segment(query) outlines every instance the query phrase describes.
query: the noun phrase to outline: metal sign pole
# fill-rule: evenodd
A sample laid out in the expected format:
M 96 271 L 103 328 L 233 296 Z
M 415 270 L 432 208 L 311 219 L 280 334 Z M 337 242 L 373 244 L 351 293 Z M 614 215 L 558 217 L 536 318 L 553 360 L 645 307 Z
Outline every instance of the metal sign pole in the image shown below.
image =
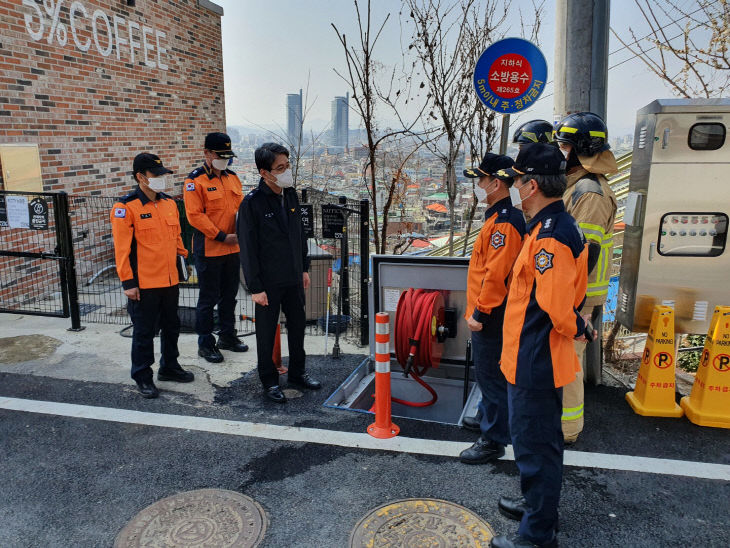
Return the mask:
M 505 155 L 507 150 L 509 134 L 510 114 L 502 114 L 501 130 L 501 134 L 499 154 L 501 155 Z

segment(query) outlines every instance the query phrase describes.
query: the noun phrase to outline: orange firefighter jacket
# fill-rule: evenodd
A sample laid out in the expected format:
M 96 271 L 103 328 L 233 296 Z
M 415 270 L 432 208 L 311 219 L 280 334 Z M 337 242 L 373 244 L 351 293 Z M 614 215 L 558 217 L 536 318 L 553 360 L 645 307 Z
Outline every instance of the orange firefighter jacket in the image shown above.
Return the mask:
M 239 246 L 222 243 L 228 234 L 234 234 L 236 230 L 236 214 L 243 198 L 242 185 L 236 174 L 230 170 L 221 171 L 220 177 L 216 176 L 207 163 L 191 172 L 185 181 L 183 196 L 185 205 L 187 220 L 194 229 L 193 238 L 193 251 L 196 256 L 213 257 L 226 255 L 239 252 Z
M 188 253 L 183 245 L 177 204 L 171 197 L 162 193 L 157 193 L 157 200 L 151 201 L 138 186 L 134 191 L 115 203 L 110 213 L 117 271 L 124 289 L 140 288 L 145 289 L 169 287 L 178 284 L 177 255 L 187 257 Z
M 487 209 L 484 223 L 474 244 L 469 266 L 467 281 L 467 304 L 465 318 L 472 317 L 477 321 L 484 322 L 493 309 L 501 307 L 505 302 L 511 270 L 521 248 L 524 235 L 526 230 L 524 218 L 521 212 L 512 206 L 510 198 L 508 197 L 499 201 Z
M 587 283 L 587 247 L 585 239 L 575 221 L 566 211 L 562 200 L 547 205 L 527 225 L 528 234 L 513 269 L 504 321 L 501 368 L 508 382 L 521 387 L 537 389 L 559 388 L 573 381 L 580 367 L 573 343 L 574 338 L 584 334 L 585 324 L 579 312 L 585 299 Z

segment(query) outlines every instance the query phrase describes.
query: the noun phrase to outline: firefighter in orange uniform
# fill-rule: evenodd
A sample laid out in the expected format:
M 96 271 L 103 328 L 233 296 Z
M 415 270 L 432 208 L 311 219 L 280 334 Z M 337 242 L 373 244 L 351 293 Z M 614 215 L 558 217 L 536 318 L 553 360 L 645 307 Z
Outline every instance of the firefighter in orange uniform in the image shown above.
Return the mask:
M 137 188 L 114 205 L 110 215 L 117 271 L 128 300 L 127 309 L 133 324 L 131 359 L 132 363 L 131 374 L 144 398 L 155 398 L 160 394 L 153 381 L 154 346 L 153 342 L 158 319 L 160 330 L 161 358 L 158 373 L 158 381 L 191 382 L 195 375 L 182 369 L 177 361 L 180 324 L 177 312 L 178 308 L 179 286 L 177 255 L 187 256 L 181 237 L 179 216 L 175 201 L 163 192 L 168 187 L 166 174 L 173 173 L 164 166 L 158 156 L 146 152 L 136 156 L 133 163 L 133 176 L 138 184 Z
M 492 538 L 490 546 L 501 548 L 545 546 L 557 546 L 558 504 L 562 481 L 563 439 L 561 427 L 562 387 L 573 381 L 580 367 L 573 345 L 573 340 L 585 340 L 586 325 L 579 311 L 585 299 L 587 280 L 587 247 L 583 236 L 575 221 L 566 211 L 561 198 L 566 187 L 565 158 L 555 146 L 539 143 L 522 147 L 513 167 L 506 171 L 515 178 L 512 201 L 515 205 L 521 201 L 525 212 L 531 216 L 523 246 L 514 265 L 505 314 L 501 368 L 507 380 L 510 432 L 515 458 L 520 474 L 522 497 L 515 498 L 503 497 L 499 500 L 499 510 L 508 517 L 521 520 L 517 534 Z
M 196 331 L 198 335 L 198 355 L 212 363 L 221 363 L 224 358 L 219 349 L 245 353 L 249 348 L 236 336 L 235 321 L 235 307 L 239 284 L 239 248 L 235 225 L 237 211 L 243 198 L 241 182 L 235 173 L 227 168 L 229 162 L 235 155 L 232 150 L 230 138 L 226 133 L 209 133 L 205 139 L 204 149 L 205 163 L 190 173 L 185 182 L 183 193 L 187 219 L 194 229 L 193 240 L 193 251 L 199 287 L 199 296 L 196 311 Z M 214 326 L 213 310 L 217 305 L 220 329 L 217 344 L 213 333 Z
M 507 383 L 499 367 L 499 359 L 502 349 L 502 330 L 509 278 L 514 263 L 521 248 L 525 229 L 525 222 L 522 213 L 512 206 L 509 195 L 512 179 L 503 170 L 513 165 L 513 160 L 507 156 L 487 153 L 478 168 L 465 170 L 464 175 L 469 178 L 480 178 L 474 190 L 477 199 L 488 204 L 484 222 L 474 245 L 469 265 L 467 284 L 467 305 L 465 318 L 471 331 L 473 358 L 477 379 L 482 395 L 478 408 L 480 436 L 472 446 L 461 452 L 460 461 L 468 464 L 478 464 L 493 461 L 504 455 L 506 445 L 510 444 L 507 399 Z

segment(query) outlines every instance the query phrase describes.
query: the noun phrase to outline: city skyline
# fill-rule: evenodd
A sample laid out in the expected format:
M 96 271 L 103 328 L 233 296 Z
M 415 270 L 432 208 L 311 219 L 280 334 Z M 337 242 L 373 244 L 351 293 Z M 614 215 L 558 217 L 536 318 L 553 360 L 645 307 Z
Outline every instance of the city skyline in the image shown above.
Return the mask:
M 343 96 L 336 96 L 331 103 L 331 144 L 336 147 L 341 147 L 346 151 L 349 147 L 349 91 Z
M 308 4 L 304 10 L 301 3 L 293 0 L 280 0 L 278 8 L 288 16 L 277 21 L 277 35 L 283 38 L 271 41 L 268 28 L 259 22 L 270 17 L 270 6 L 255 2 L 216 0 L 226 10 L 222 22 L 227 124 L 282 131 L 281 99 L 294 88 L 307 87 L 306 115 L 304 132 L 324 130 L 331 121 L 331 98 L 347 84 L 333 71 L 346 72 L 344 53 L 330 24 L 334 23 L 350 39 L 359 35 L 352 2 L 320 2 Z M 672 97 L 671 92 L 611 34 L 609 47 L 608 116 L 609 135 L 620 135 L 632 132 L 635 123 L 636 111 L 657 98 Z M 403 62 L 402 53 L 409 37 L 398 21 L 400 4 L 387 0 L 373 0 L 372 21 L 378 25 L 390 14 L 374 53 L 377 61 L 386 70 Z M 548 63 L 548 82 L 541 98 L 527 112 L 511 118 L 511 131 L 522 122 L 536 117 L 553 121 L 552 85 L 554 49 L 554 5 L 550 2 L 545 11 L 538 41 Z M 614 0 L 611 4 L 612 21 L 615 30 L 624 38 L 628 37 L 628 21 L 642 21 L 641 16 L 632 0 Z M 504 31 L 506 36 L 520 35 L 522 10 L 530 9 L 529 2 L 515 2 L 510 10 Z M 380 127 L 394 126 L 397 120 L 383 112 L 376 112 Z M 297 35 L 307 28 L 306 40 L 298 41 L 295 48 L 287 37 Z M 362 124 L 353 110 L 349 127 L 359 128 Z M 637 25 L 637 33 L 644 30 L 641 25 Z

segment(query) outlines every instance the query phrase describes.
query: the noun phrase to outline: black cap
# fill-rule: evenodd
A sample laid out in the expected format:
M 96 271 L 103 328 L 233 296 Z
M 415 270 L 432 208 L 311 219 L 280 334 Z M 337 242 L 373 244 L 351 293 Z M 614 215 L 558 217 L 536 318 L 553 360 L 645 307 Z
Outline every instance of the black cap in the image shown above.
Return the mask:
M 470 178 L 477 178 L 487 176 L 492 176 L 499 177 L 498 172 L 510 167 L 514 164 L 514 161 L 508 156 L 491 153 L 486 153 L 483 158 L 478 168 L 467 169 L 463 171 L 465 177 Z
M 217 153 L 219 157 L 227 159 L 237 156 L 231 149 L 231 139 L 226 133 L 214 132 L 206 135 L 204 147 L 206 149 Z
M 565 158 L 560 150 L 554 146 L 543 143 L 535 143 L 531 144 L 523 145 L 518 154 L 516 161 L 512 167 L 504 170 L 506 174 L 512 177 L 523 175 L 557 175 L 565 173 L 566 166 L 566 162 Z
M 142 172 L 149 171 L 154 175 L 158 176 L 173 172 L 173 171 L 165 167 L 158 156 L 150 153 L 140 153 L 134 158 L 133 165 L 133 172 L 134 174 Z

